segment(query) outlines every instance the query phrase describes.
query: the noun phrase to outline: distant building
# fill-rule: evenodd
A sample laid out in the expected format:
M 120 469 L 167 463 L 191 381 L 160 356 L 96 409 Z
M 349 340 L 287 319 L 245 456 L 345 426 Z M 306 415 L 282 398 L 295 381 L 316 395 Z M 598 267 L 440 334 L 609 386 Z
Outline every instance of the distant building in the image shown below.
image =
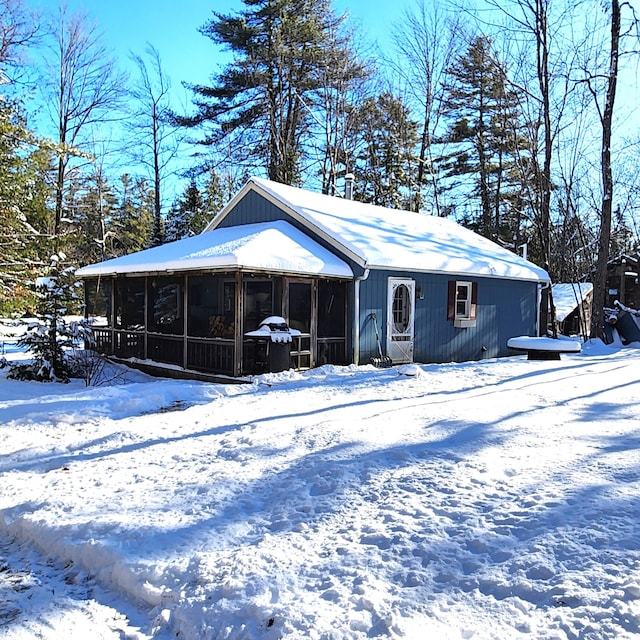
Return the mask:
M 550 284 L 545 270 L 448 219 L 374 206 L 343 198 L 329 196 L 252 177 L 200 235 L 79 269 L 77 275 L 85 280 L 90 315 L 94 301 L 104 298 L 106 315 L 94 331 L 101 351 L 121 357 L 149 360 L 185 369 L 237 377 L 263 371 L 271 366 L 264 350 L 287 350 L 285 361 L 296 370 L 327 364 L 367 363 L 382 353 L 395 363 L 464 361 L 510 355 L 505 342 L 515 335 L 539 335 L 541 291 Z M 272 342 L 262 321 L 274 317 L 273 330 L 282 330 L 280 319 L 296 333 L 285 340 L 281 332 Z
M 609 261 L 607 270 L 606 297 L 605 306 L 612 308 L 616 300 L 628 307 L 635 309 L 640 309 L 640 286 L 639 277 L 640 269 L 638 257 L 629 255 L 621 255 Z
M 553 299 L 555 308 L 556 331 L 564 335 L 574 335 L 578 336 L 589 335 L 591 319 L 591 312 L 593 296 L 593 283 L 559 283 L 552 286 Z

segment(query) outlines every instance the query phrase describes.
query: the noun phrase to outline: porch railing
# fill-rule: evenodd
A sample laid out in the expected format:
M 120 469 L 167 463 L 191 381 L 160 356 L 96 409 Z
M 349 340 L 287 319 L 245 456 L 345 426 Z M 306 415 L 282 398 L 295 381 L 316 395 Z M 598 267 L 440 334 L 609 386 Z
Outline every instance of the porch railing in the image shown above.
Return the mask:
M 186 364 L 184 360 L 184 337 L 158 334 L 146 334 L 146 351 L 144 331 L 119 330 L 108 328 L 93 328 L 96 352 L 107 354 L 112 354 L 122 358 L 148 359 L 184 367 L 193 370 L 234 376 L 234 340 L 219 338 L 201 338 L 187 337 L 186 352 Z M 317 338 L 316 366 L 327 364 L 347 365 L 346 348 L 346 338 L 342 337 Z M 311 361 L 310 340 L 308 335 L 294 339 L 291 352 L 291 366 L 297 369 L 308 369 Z M 244 348 L 244 373 L 260 373 L 252 369 L 255 358 L 253 351 L 256 346 L 245 341 Z
M 187 368 L 207 372 L 219 373 L 232 376 L 234 375 L 234 357 L 235 345 L 234 340 L 218 338 L 213 339 L 201 338 L 187 338 Z
M 316 366 L 321 366 L 325 364 L 348 365 L 346 351 L 346 338 L 342 337 L 329 337 L 327 338 L 317 338 L 317 343 Z

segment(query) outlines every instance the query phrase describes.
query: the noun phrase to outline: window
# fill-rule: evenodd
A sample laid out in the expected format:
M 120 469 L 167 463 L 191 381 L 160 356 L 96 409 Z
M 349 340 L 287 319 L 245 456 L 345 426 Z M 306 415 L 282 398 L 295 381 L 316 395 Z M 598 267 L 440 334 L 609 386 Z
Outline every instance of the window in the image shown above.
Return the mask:
M 396 334 L 404 334 L 410 329 L 411 315 L 411 295 L 409 289 L 406 284 L 399 284 L 395 289 L 393 295 L 392 309 L 393 321 L 393 332 Z
M 459 318 L 470 319 L 471 303 L 471 282 L 456 282 L 456 291 L 455 306 L 456 304 L 455 315 L 456 319 Z
M 460 328 L 476 327 L 477 295 L 477 284 L 469 281 L 449 281 L 448 286 L 448 297 L 447 314 L 448 320 L 453 321 L 455 327 Z

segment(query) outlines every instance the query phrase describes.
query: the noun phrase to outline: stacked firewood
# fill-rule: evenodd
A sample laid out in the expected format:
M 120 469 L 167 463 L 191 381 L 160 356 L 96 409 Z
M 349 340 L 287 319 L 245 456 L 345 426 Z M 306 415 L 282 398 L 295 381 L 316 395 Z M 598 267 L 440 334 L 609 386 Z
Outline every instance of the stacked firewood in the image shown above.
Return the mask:
M 214 337 L 231 338 L 235 336 L 235 324 L 233 323 L 226 324 L 223 316 L 216 315 L 209 317 L 209 334 Z

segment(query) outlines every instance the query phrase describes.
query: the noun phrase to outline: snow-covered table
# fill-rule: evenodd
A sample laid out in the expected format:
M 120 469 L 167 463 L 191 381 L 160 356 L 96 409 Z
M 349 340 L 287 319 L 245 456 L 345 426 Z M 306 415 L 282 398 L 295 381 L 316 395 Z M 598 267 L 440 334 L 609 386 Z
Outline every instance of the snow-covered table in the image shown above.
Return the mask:
M 528 360 L 560 360 L 560 354 L 565 353 L 581 353 L 581 346 L 580 342 L 572 340 L 557 339 L 543 336 L 539 337 L 520 336 L 511 338 L 507 342 L 507 346 L 511 349 L 527 352 Z

